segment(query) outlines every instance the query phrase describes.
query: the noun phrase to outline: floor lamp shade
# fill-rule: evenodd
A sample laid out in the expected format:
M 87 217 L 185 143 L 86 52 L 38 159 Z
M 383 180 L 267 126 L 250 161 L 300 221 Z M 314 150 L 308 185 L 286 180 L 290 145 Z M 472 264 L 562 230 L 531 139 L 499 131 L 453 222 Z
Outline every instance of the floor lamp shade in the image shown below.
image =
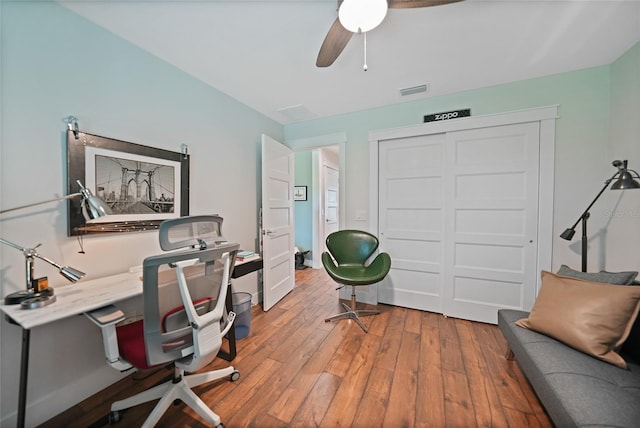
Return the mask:
M 639 178 L 638 173 L 632 170 L 626 170 L 626 161 L 625 159 L 625 170 L 621 173 L 619 178 L 612 184 L 611 189 L 614 190 L 637 189 L 640 188 L 640 183 L 637 179 Z

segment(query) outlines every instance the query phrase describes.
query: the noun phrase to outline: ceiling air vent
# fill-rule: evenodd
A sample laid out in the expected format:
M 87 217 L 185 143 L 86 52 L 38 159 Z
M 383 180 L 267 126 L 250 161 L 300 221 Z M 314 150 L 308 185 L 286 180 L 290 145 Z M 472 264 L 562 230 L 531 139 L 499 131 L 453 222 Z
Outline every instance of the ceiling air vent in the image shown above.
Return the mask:
M 427 92 L 428 88 L 428 84 L 421 84 L 423 85 L 419 85 L 411 87 L 399 89 L 399 92 L 401 96 L 407 96 L 416 94 L 424 92 Z
M 302 104 L 286 107 L 276 110 L 282 114 L 290 120 L 295 122 L 300 121 L 309 120 L 315 118 L 317 115 L 309 110 L 305 107 Z

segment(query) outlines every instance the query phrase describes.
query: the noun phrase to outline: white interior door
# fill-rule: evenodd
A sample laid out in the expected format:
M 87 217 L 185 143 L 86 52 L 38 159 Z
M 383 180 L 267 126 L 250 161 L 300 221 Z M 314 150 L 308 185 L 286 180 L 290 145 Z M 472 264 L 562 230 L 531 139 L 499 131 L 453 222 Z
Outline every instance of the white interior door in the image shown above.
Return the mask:
M 339 210 L 339 170 L 328 165 L 323 165 L 324 195 L 324 223 L 323 246 L 326 247 L 326 237 L 339 229 L 339 222 L 338 218 Z
M 378 285 L 378 300 L 383 303 L 442 313 L 444 206 L 443 160 L 445 138 L 444 133 L 379 142 L 379 213 L 380 249 L 390 254 L 392 261 L 391 273 Z
M 266 135 L 262 135 L 262 222 L 263 256 L 264 263 L 263 272 L 263 308 L 266 312 L 294 288 L 295 281 L 294 258 L 295 229 L 293 203 L 294 172 L 294 156 L 292 150 Z
M 447 214 L 445 218 L 445 276 L 448 282 L 444 288 L 444 313 L 450 316 L 491 323 L 497 323 L 497 308 L 530 309 L 535 298 L 538 215 L 539 157 L 539 122 L 528 123 L 447 133 L 447 149 L 445 174 Z

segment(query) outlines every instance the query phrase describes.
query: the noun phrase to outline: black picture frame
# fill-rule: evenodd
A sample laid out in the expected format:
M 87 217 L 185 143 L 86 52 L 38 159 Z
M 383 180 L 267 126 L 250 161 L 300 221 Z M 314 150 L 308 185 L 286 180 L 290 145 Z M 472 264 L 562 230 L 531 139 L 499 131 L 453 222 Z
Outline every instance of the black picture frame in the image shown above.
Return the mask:
M 293 197 L 294 201 L 307 201 L 307 186 L 294 186 L 294 192 Z
M 111 221 L 110 216 L 103 217 L 99 222 L 86 223 L 82 214 L 81 198 L 70 199 L 68 203 L 68 236 L 75 236 L 92 234 L 132 232 L 152 230 L 158 229 L 161 222 L 168 218 L 175 218 L 189 215 L 189 167 L 190 159 L 188 154 L 166 150 L 82 132 L 69 130 L 67 134 L 67 195 L 79 192 L 78 180 L 96 195 L 102 197 L 111 207 L 113 201 L 97 192 L 95 180 L 87 183 L 87 176 L 98 176 L 98 161 L 87 166 L 87 159 L 91 160 L 102 156 L 109 160 L 109 156 L 97 155 L 92 157 L 94 152 L 114 154 L 112 159 L 118 160 L 122 157 L 123 163 L 135 161 L 129 159 L 144 159 L 145 164 L 155 165 L 154 160 L 160 168 L 170 164 L 175 185 L 171 187 L 173 198 L 169 198 L 170 202 L 165 202 L 164 196 L 144 201 L 148 206 L 157 201 L 151 209 L 158 209 L 158 212 L 131 215 L 131 220 L 127 219 L 127 214 L 121 214 Z M 146 183 L 148 193 L 152 193 L 149 189 L 154 186 L 149 185 L 150 179 Z M 122 176 L 125 177 L 124 166 Z

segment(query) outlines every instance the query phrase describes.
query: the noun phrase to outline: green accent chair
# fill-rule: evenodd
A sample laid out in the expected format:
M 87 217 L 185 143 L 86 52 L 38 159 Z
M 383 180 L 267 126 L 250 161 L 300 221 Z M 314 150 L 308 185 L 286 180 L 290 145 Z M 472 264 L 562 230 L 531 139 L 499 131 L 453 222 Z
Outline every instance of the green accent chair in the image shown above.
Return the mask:
M 332 279 L 341 285 L 338 289 L 347 285 L 352 286 L 351 307 L 343 302 L 342 306 L 347 311 L 325 319 L 325 323 L 337 319 L 352 319 L 367 333 L 368 329 L 359 317 L 380 314 L 378 310 L 356 310 L 356 298 L 355 287 L 374 284 L 379 282 L 385 278 L 391 268 L 391 259 L 389 254 L 383 252 L 377 255 L 369 265 L 365 264 L 378 248 L 379 242 L 375 236 L 367 232 L 356 230 L 340 230 L 329 235 L 326 240 L 326 245 L 329 252 L 322 253 L 322 262 L 327 272 Z

